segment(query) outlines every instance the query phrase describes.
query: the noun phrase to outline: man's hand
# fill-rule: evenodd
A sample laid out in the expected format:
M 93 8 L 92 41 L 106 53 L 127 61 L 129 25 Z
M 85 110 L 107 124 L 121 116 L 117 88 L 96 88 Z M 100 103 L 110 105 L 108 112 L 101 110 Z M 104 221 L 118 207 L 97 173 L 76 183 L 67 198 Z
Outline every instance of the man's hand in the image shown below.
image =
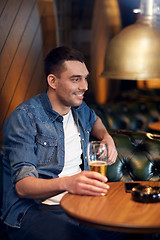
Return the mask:
M 114 163 L 115 163 L 115 162 L 117 158 L 117 154 L 118 156 L 117 152 L 113 139 L 108 133 L 107 136 L 107 137 L 102 140 L 103 143 L 107 143 L 108 149 L 108 165 L 110 165 Z
M 117 156 L 117 152 L 113 139 L 109 134 L 107 130 L 99 117 L 98 117 L 93 126 L 91 133 L 91 135 L 95 137 L 99 140 L 105 143 L 107 143 L 108 147 L 108 164 L 112 164 L 115 163 Z
M 109 187 L 106 183 L 108 181 L 107 177 L 104 176 L 99 173 L 90 171 L 82 171 L 82 172 L 73 176 L 69 177 L 64 177 L 64 182 L 62 183 L 66 186 L 64 188 L 69 192 L 75 194 L 87 195 L 98 196 L 107 194 Z
M 15 187 L 18 195 L 23 198 L 38 199 L 45 199 L 56 195 L 65 191 L 67 191 L 74 194 L 79 194 L 97 196 L 103 195 L 107 194 L 109 187 L 106 183 L 108 179 L 104 176 L 99 173 L 95 172 L 87 171 L 83 171 L 78 174 L 71 176 L 52 179 L 44 179 L 32 177 L 26 177 L 17 182 Z

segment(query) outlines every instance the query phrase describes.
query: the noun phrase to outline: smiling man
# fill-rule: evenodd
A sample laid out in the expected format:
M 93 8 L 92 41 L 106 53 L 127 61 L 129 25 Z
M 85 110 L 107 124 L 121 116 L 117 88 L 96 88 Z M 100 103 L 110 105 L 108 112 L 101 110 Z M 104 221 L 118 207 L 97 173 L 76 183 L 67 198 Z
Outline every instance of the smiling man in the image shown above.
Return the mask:
M 4 140 L 6 149 L 3 161 L 4 165 L 4 177 L 3 212 L 2 217 L 7 227 L 8 234 L 10 239 L 37 240 L 53 240 L 104 239 L 108 236 L 110 240 L 112 233 L 100 231 L 86 227 L 73 220 L 64 213 L 59 204 L 62 197 L 66 192 L 77 194 L 84 194 L 96 196 L 103 195 L 107 193 L 109 187 L 106 183 L 108 178 L 98 173 L 89 171 L 86 154 L 90 133 L 94 136 L 103 141 L 107 142 L 109 151 L 109 160 L 114 163 L 117 156 L 117 152 L 113 140 L 102 123 L 100 119 L 93 110 L 89 108 L 83 100 L 84 94 L 88 88 L 87 78 L 89 73 L 85 64 L 83 55 L 78 51 L 74 49 L 66 47 L 60 47 L 52 50 L 47 56 L 45 60 L 45 73 L 48 86 L 46 91 L 20 104 L 12 113 L 7 120 L 4 126 Z
M 71 60 L 67 60 L 63 65 L 61 70 L 62 72 L 55 75 L 56 74 L 49 74 L 47 78 L 49 86 L 48 91 L 47 93 L 51 102 L 52 106 L 53 109 L 57 112 L 64 116 L 68 113 L 71 107 L 75 107 L 81 105 L 82 103 L 85 91 L 88 90 L 88 85 L 87 78 L 89 73 L 84 63 L 77 61 Z

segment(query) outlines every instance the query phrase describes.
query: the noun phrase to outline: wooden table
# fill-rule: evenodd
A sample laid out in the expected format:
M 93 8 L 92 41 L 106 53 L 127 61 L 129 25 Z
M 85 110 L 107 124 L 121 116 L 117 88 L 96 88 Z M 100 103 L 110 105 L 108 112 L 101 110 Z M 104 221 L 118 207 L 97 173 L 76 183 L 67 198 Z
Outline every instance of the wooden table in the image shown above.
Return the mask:
M 160 203 L 142 203 L 133 201 L 132 198 L 131 193 L 126 193 L 125 190 L 124 182 L 114 182 L 108 183 L 110 187 L 108 194 L 105 196 L 94 197 L 92 196 L 87 196 L 75 195 L 68 193 L 62 198 L 61 203 L 62 208 L 71 216 L 80 222 L 98 228 L 107 230 L 123 232 L 144 233 L 156 233 L 160 232 Z M 148 184 L 152 186 L 160 186 L 160 182 L 140 182 L 143 184 Z

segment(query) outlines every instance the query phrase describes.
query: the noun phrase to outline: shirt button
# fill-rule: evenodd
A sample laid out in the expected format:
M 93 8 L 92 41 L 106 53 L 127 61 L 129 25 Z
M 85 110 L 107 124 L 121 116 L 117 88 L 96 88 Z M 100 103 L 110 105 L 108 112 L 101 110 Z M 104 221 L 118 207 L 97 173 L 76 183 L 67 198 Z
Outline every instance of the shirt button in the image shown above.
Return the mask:
M 61 148 L 61 151 L 63 151 L 63 148 Z
M 44 145 L 47 145 L 47 142 L 44 142 Z
M 62 132 L 62 130 L 59 131 Z

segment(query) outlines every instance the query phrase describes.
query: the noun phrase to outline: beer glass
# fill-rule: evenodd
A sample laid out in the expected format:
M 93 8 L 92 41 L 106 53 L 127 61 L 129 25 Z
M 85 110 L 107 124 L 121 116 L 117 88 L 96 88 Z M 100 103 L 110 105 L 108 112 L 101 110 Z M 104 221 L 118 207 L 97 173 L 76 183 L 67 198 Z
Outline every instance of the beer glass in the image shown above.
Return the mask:
M 107 171 L 108 159 L 108 151 L 107 144 L 100 141 L 92 141 L 88 143 L 87 150 L 88 166 L 89 164 L 90 171 L 95 171 L 100 173 L 105 176 L 106 176 Z

